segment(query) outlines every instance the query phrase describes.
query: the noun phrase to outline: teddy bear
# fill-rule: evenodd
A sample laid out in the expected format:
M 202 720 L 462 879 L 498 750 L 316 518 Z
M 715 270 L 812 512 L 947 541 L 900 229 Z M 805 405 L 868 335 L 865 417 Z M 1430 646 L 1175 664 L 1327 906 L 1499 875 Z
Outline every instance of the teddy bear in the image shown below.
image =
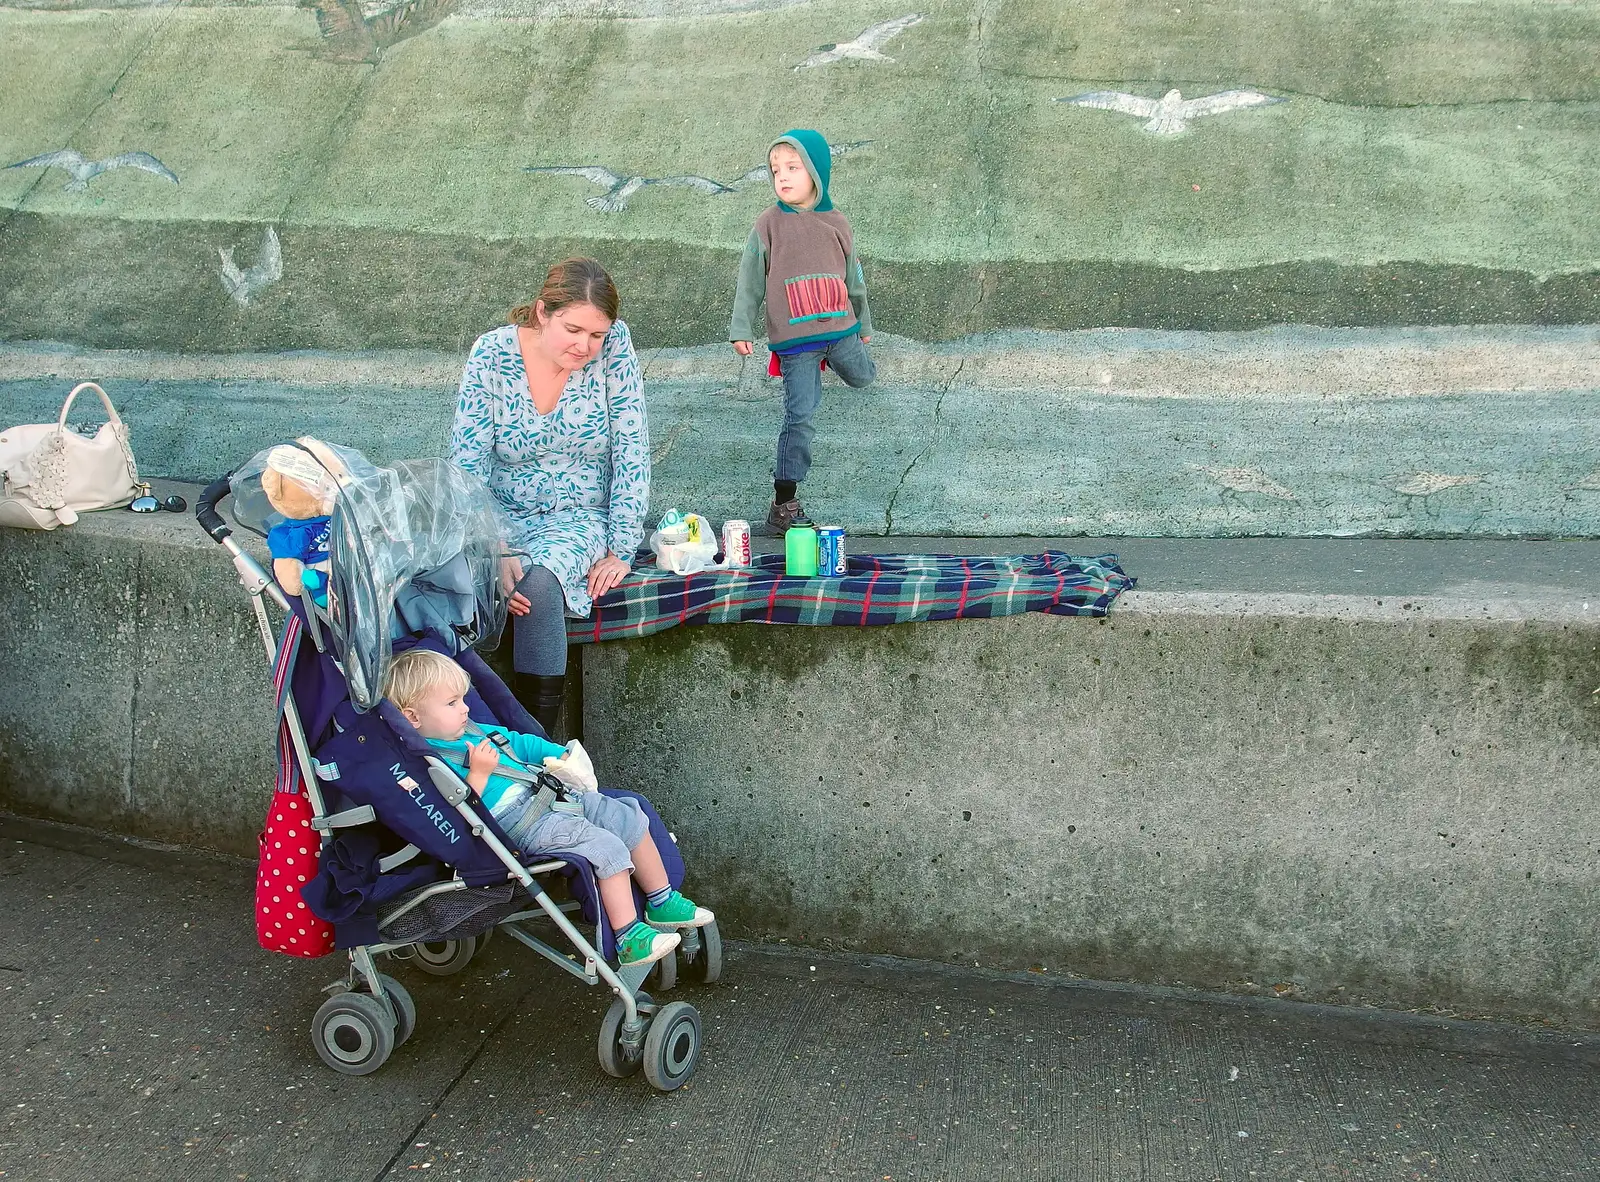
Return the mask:
M 281 445 L 270 449 L 261 478 L 262 490 L 273 509 L 285 519 L 270 528 L 267 538 L 274 576 L 285 593 L 299 597 L 310 591 L 313 602 L 325 607 L 330 566 L 330 518 L 335 502 L 338 473 L 327 465 L 334 457 L 320 441 L 305 438 L 297 445 Z

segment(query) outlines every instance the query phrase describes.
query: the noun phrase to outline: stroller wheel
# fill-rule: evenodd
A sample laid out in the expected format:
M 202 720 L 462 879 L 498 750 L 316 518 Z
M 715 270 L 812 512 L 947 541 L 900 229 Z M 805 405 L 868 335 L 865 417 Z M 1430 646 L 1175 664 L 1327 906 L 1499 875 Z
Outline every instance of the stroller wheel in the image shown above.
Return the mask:
M 425 973 L 437 976 L 447 976 L 462 972 L 472 960 L 477 950 L 477 938 L 469 936 L 461 939 L 413 943 L 411 947 L 410 963 Z
M 697 1010 L 687 1002 L 675 1001 L 662 1006 L 652 1019 L 644 1043 L 644 1072 L 651 1085 L 661 1091 L 675 1090 L 688 1080 L 696 1068 L 701 1046 L 701 1025 Z
M 367 993 L 345 992 L 330 998 L 318 1010 L 312 1025 L 312 1039 L 319 1055 L 327 1065 L 344 1074 L 363 1075 L 375 1071 L 385 1063 L 395 1046 L 395 1029 L 388 1012 L 380 1000 Z
M 698 930 L 701 947 L 691 958 L 686 958 L 685 974 L 693 980 L 706 984 L 714 983 L 721 978 L 723 967 L 723 946 L 717 922 L 713 922 Z
M 621 1036 L 626 1010 L 621 999 L 616 999 L 612 1003 L 602 1021 L 598 1042 L 598 1055 L 601 1067 L 607 1074 L 617 1078 L 625 1078 L 639 1071 L 642 1061 L 639 1050 L 635 1049 L 631 1055 L 622 1042 Z M 653 1001 L 648 994 L 641 992 L 635 995 L 637 1005 L 650 1005 Z
M 654 980 L 652 987 L 661 992 L 668 992 L 677 985 L 678 973 L 677 955 L 673 954 L 668 954 L 656 962 L 653 971 Z
M 404 1044 L 414 1031 L 416 1024 L 416 1006 L 409 992 L 399 981 L 385 974 L 380 974 L 379 979 L 395 1010 L 397 1021 L 394 1037 L 394 1044 L 396 1048 Z

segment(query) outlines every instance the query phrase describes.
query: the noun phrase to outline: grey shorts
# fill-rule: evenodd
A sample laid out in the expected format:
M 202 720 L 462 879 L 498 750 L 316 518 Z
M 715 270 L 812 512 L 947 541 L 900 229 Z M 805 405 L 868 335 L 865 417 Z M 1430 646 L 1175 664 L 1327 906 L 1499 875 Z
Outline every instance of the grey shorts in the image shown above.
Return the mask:
M 590 863 L 597 878 L 605 878 L 634 869 L 629 851 L 642 841 L 648 832 L 648 821 L 635 799 L 610 797 L 597 792 L 580 793 L 582 813 L 575 811 L 576 802 L 560 804 L 540 817 L 525 831 L 516 835 L 517 844 L 524 854 L 582 859 Z

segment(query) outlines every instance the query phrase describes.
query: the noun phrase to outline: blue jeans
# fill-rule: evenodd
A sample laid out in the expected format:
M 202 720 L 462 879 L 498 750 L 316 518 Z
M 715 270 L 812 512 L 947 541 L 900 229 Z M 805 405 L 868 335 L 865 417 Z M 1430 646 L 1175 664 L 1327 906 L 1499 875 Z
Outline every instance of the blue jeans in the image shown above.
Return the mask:
M 858 333 L 852 334 L 830 343 L 826 349 L 778 355 L 785 393 L 785 419 L 778 441 L 776 462 L 773 474 L 775 480 L 801 482 L 812 467 L 811 446 L 815 431 L 812 420 L 821 402 L 822 390 L 820 362 L 825 357 L 830 368 L 851 388 L 862 388 L 876 379 L 876 367 Z

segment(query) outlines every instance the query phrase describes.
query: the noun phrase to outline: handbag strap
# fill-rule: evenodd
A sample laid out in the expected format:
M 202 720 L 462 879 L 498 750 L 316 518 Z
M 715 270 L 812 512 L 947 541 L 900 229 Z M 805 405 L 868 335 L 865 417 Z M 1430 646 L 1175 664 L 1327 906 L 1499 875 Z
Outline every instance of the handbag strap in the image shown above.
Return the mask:
M 64 430 L 70 409 L 77 395 L 85 389 L 91 389 L 99 396 L 107 415 L 109 421 L 119 427 L 124 424 L 105 391 L 95 382 L 89 381 L 78 384 L 69 394 L 62 407 L 58 420 L 58 430 Z

